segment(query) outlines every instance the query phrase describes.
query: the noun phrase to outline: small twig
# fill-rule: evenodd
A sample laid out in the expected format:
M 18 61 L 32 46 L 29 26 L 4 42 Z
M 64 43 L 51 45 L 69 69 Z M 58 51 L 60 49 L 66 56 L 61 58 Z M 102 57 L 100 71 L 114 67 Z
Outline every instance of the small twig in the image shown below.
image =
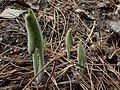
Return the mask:
M 0 71 L 7 67 L 10 63 L 11 65 L 11 63 L 13 60 L 10 61 L 10 62 L 6 64 L 1 68 L 0 67 Z
M 53 76 L 51 76 L 51 79 L 55 86 L 56 86 L 57 90 L 61 90 L 58 88 L 58 85 L 56 79 L 53 78 Z M 50 78 L 50 74 L 46 71 L 46 72 L 49 76 Z M 46 90 L 46 89 L 45 88 L 45 90 Z
M 112 58 L 115 54 L 116 53 L 119 51 L 120 51 L 120 49 L 116 50 L 115 50 L 109 58 L 109 59 L 113 59 Z
M 55 67 L 56 61 L 54 61 L 52 70 L 51 74 L 47 80 L 45 87 L 45 90 L 46 90 L 48 84 L 50 79 L 51 79 L 55 70 Z
M 70 82 L 69 85 L 70 83 L 70 90 L 72 90 L 72 83 L 70 78 L 68 74 L 67 75 L 67 76 Z
M 50 60 L 50 62 L 46 63 L 40 71 L 38 71 L 38 72 L 29 82 L 22 90 L 26 90 L 26 89 L 32 82 L 44 69 L 54 61 L 60 57 L 59 55 Z

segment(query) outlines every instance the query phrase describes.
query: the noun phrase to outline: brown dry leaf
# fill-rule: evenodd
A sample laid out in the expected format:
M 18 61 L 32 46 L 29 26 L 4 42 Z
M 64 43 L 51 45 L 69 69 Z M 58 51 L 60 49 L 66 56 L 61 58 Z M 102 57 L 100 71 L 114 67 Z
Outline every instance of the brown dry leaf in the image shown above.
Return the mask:
M 36 1 L 38 0 L 29 0 L 25 3 L 27 4 L 33 9 L 38 10 L 39 8 L 39 6 L 37 2 Z
M 118 21 L 109 21 L 109 23 L 108 23 L 111 28 L 112 29 L 117 33 L 120 35 L 120 20 L 116 20 Z
M 9 9 L 5 9 L 0 15 L 0 17 L 5 18 L 15 18 L 19 16 L 21 14 L 27 11 L 25 10 L 19 10 L 13 9 L 7 8 Z

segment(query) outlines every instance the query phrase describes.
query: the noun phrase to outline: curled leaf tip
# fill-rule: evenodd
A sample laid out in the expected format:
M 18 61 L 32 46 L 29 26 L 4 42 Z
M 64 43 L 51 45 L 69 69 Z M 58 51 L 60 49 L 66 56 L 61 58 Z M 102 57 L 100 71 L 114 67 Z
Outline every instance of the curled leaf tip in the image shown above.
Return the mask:
M 33 11 L 30 7 L 28 10 L 28 14 L 34 13 L 33 12 Z

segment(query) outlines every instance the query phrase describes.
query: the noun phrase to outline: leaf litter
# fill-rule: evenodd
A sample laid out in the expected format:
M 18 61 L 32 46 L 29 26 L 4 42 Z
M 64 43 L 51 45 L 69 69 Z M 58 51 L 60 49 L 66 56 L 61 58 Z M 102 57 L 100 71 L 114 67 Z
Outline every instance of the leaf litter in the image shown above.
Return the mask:
M 55 0 L 51 1 L 47 0 L 44 2 L 40 0 L 40 9 L 35 10 L 37 17 L 43 31 L 43 35 L 48 39 L 45 46 L 45 66 L 41 69 L 39 73 L 43 70 L 47 71 L 43 80 L 38 86 L 34 81 L 32 64 L 32 60 L 27 51 L 27 39 L 24 20 L 24 16 L 22 15 L 17 18 L 7 19 L 0 19 L 0 38 L 2 38 L 0 42 L 0 89 L 10 89 L 12 90 L 17 89 L 21 90 L 22 89 L 27 90 L 25 89 L 31 90 L 35 89 L 46 90 L 100 90 L 112 90 L 120 89 L 120 69 L 119 65 L 120 55 L 120 44 L 119 25 L 119 13 L 116 14 L 117 7 L 118 3 L 109 1 L 107 2 L 101 2 L 104 4 L 98 5 L 102 3 L 98 1 L 75 1 L 67 0 L 63 1 L 59 0 Z M 81 38 L 85 51 L 85 72 L 82 74 L 78 74 L 76 68 L 81 67 L 77 62 L 77 45 L 76 41 L 78 41 L 78 37 Z M 71 59 L 67 59 L 65 47 L 65 38 L 66 34 L 69 29 L 72 29 L 74 39 L 73 46 L 71 53 Z M 20 3 L 15 2 L 9 3 L 7 2 L 2 5 L 1 13 L 6 7 L 13 7 L 19 10 L 27 10 L 27 7 Z M 26 3 L 25 1 L 21 1 L 22 3 Z

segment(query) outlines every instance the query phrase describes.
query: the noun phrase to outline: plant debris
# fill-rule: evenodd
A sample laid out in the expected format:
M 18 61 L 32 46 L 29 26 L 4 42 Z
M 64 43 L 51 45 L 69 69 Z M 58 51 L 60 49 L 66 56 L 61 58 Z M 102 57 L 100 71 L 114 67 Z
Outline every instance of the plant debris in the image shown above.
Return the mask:
M 47 39 L 45 46 L 44 44 L 45 58 L 45 64 L 43 68 L 39 72 L 40 74 L 43 69 L 45 73 L 43 80 L 38 84 L 35 83 L 35 79 L 33 70 L 31 57 L 28 53 L 27 48 L 27 35 L 25 27 L 24 14 L 18 15 L 17 18 L 11 18 L 7 19 L 3 18 L 0 18 L 0 77 L 0 89 L 2 90 L 6 89 L 11 90 L 41 90 L 120 90 L 120 43 L 119 24 L 120 20 L 119 7 L 119 0 L 108 0 L 106 3 L 106 0 L 101 1 L 101 0 L 95 1 L 97 0 L 85 0 L 81 1 L 77 0 L 38 0 L 38 2 L 34 2 L 31 4 L 35 3 L 40 7 L 35 7 L 34 10 L 40 25 L 43 33 L 43 37 Z M 11 8 L 15 10 L 26 10 L 33 6 L 28 5 L 26 0 L 20 0 L 22 1 L 14 0 L 16 1 L 3 0 L 0 4 L 0 14 L 7 8 Z M 80 74 L 77 71 L 78 68 L 83 68 L 77 62 L 77 45 L 78 37 L 81 38 L 84 47 L 85 53 L 85 62 L 84 73 Z M 65 46 L 65 39 L 66 33 L 71 28 L 74 41 L 73 42 L 73 46 L 71 49 L 71 58 L 67 59 L 66 51 Z

